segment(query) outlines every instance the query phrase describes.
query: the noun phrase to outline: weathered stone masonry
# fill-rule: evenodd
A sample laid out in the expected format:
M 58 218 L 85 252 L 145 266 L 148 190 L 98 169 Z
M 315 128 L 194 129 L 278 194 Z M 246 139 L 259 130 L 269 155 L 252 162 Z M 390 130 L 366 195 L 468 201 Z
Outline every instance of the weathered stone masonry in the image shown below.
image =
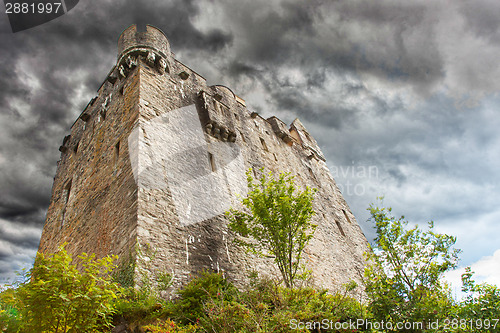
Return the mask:
M 288 127 L 276 117 L 265 119 L 246 108 L 245 101 L 223 86 L 207 86 L 205 79 L 174 58 L 167 39 L 161 31 L 151 26 L 144 32 L 137 32 L 135 25 L 125 30 L 119 38 L 117 62 L 98 91 L 98 95 L 92 99 L 76 121 L 60 147 L 61 155 L 53 185 L 52 196 L 40 244 L 40 252 L 52 252 L 65 241 L 71 254 L 96 253 L 98 257 L 116 253 L 122 262 L 140 248 L 136 271 L 149 272 L 152 278 L 156 272 L 167 272 L 175 276 L 173 289 L 179 288 L 194 273 L 205 268 L 225 271 L 232 281 L 243 281 L 249 268 L 263 273 L 276 274 L 272 259 L 255 257 L 245 253 L 232 242 L 234 236 L 227 229 L 227 222 L 220 210 L 234 202 L 237 189 L 245 186 L 245 170 L 252 167 L 257 174 L 260 168 L 277 173 L 287 171 L 295 175 L 299 184 L 318 188 L 314 204 L 317 213 L 313 221 L 319 226 L 305 254 L 307 267 L 313 271 L 315 284 L 332 289 L 352 279 L 359 281 L 363 271 L 363 254 L 367 249 L 367 241 L 327 168 L 323 154 L 315 141 L 298 119 Z M 204 208 L 217 213 L 203 220 L 189 223 L 191 209 L 203 217 Z M 184 192 L 182 185 L 193 180 L 201 183 L 195 194 Z M 200 130 L 190 125 L 194 109 Z M 158 175 L 165 175 L 166 183 L 159 181 Z M 188 124 L 183 129 L 174 124 Z M 193 201 L 196 196 L 202 201 Z

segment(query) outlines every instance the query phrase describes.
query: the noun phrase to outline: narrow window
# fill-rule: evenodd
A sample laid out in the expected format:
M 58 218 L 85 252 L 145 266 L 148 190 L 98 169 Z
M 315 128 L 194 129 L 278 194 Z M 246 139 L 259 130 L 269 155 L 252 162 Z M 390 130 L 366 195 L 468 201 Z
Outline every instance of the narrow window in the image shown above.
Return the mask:
M 245 138 L 242 132 L 240 130 L 240 135 L 242 139 L 242 140 L 245 144 L 246 142 Z
M 266 143 L 264 139 L 262 138 L 260 138 L 261 143 L 264 150 L 267 152 L 269 151 Z
M 273 154 L 275 161 L 278 161 L 277 156 L 274 152 Z
M 77 142 L 74 147 L 73 150 L 75 154 L 78 152 L 79 144 L 79 142 Z
M 310 175 L 314 180 L 318 180 L 317 179 L 311 167 L 307 166 L 309 167 L 307 167 Z
M 221 112 L 220 106 L 218 102 L 215 100 L 213 102 L 214 108 L 217 112 Z
M 343 208 L 342 211 L 347 221 L 347 222 L 352 223 L 345 210 Z
M 66 205 L 69 201 L 71 191 L 72 181 L 71 179 L 66 185 L 64 189 L 64 194 L 63 192 L 64 198 L 64 204 Z
M 115 166 L 118 161 L 120 152 L 120 141 L 118 141 L 115 146 L 114 153 L 114 160 Z
M 256 170 L 255 166 L 252 166 L 252 170 L 254 175 L 254 179 L 258 179 L 257 171 Z
M 214 159 L 213 154 L 209 153 L 208 154 L 209 158 L 209 162 L 212 172 L 215 172 L 216 170 L 215 160 Z
M 340 232 L 343 237 L 347 237 L 346 236 L 341 225 L 339 221 L 336 221 L 337 226 Z
M 70 180 L 64 187 L 62 195 L 63 203 L 64 207 L 63 205 L 62 219 L 61 228 L 64 226 L 66 218 L 67 207 L 69 200 L 71 192 L 72 180 Z

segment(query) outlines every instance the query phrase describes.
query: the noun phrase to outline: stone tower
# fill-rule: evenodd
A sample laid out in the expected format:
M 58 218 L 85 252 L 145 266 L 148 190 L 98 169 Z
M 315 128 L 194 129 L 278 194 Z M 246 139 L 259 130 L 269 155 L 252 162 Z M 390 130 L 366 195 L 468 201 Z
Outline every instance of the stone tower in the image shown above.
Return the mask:
M 257 177 L 262 167 L 267 172 L 291 172 L 300 186 L 307 185 L 318 189 L 314 200 L 316 232 L 304 255 L 306 266 L 313 271 L 313 280 L 316 285 L 333 289 L 352 279 L 359 281 L 362 275 L 367 241 L 330 173 L 318 144 L 297 118 L 289 127 L 276 117 L 266 119 L 246 108 L 245 101 L 225 86 L 208 86 L 203 77 L 175 59 L 167 39 L 159 29 L 148 25 L 145 32 L 139 32 L 133 24 L 121 34 L 118 43 L 118 60 L 97 92 L 71 127 L 71 133 L 64 138 L 52 191 L 52 196 L 39 248 L 43 252 L 53 252 L 65 241 L 70 254 L 95 253 L 99 256 L 117 254 L 123 268 L 130 259 L 135 262 L 136 276 L 145 274 L 152 279 L 162 271 L 174 276 L 173 290 L 185 283 L 191 274 L 204 269 L 223 271 L 237 284 L 244 280 L 249 269 L 270 274 L 276 274 L 272 259 L 255 257 L 244 252 L 233 243 L 234 235 L 228 231 L 224 211 L 238 205 L 238 195 L 244 195 L 246 190 L 246 170 L 252 167 Z

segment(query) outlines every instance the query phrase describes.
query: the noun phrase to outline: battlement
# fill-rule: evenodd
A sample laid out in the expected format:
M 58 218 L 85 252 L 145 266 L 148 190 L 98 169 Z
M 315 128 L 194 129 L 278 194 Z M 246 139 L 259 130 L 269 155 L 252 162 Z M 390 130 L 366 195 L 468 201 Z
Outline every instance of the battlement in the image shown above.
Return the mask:
M 149 25 L 146 26 L 146 31 L 143 32 L 137 31 L 137 26 L 133 24 L 123 31 L 118 40 L 118 60 L 131 51 L 137 49 L 150 49 L 160 53 L 160 55 L 166 58 L 170 58 L 170 45 L 166 36 L 161 30 L 153 26 Z

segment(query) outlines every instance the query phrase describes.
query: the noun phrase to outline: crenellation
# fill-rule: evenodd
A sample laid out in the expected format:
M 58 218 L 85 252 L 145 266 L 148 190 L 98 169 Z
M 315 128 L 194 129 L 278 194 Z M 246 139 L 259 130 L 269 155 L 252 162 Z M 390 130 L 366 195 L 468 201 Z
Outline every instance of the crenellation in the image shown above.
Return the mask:
M 246 281 L 248 270 L 255 269 L 264 274 L 277 275 L 271 258 L 261 258 L 247 254 L 233 242 L 235 235 L 228 230 L 224 210 L 241 205 L 238 198 L 246 192 L 246 170 L 253 168 L 255 178 L 268 171 L 277 173 L 286 171 L 295 176 L 299 186 L 310 186 L 318 188 L 314 204 L 317 215 L 313 219 L 318 226 L 314 238 L 306 249 L 307 267 L 314 271 L 314 282 L 324 287 L 335 288 L 352 279 L 359 281 L 364 251 L 368 249 L 366 239 L 349 209 L 326 165 L 324 156 L 314 139 L 298 119 L 288 126 L 276 117 L 265 118 L 247 109 L 245 101 L 226 86 L 216 85 L 208 86 L 204 78 L 176 59 L 165 36 L 159 29 L 149 26 L 141 33 L 132 25 L 119 37 L 117 62 L 107 76 L 94 99 L 89 102 L 71 128 L 71 133 L 63 141 L 49 207 L 39 250 L 48 253 L 67 241 L 71 253 L 93 252 L 100 256 L 117 253 L 122 263 L 132 254 L 137 262 L 136 274 L 145 274 L 154 281 L 155 274 L 166 271 L 174 275 L 173 292 L 183 285 L 191 275 L 203 269 L 222 271 L 237 284 Z M 141 259 L 139 253 L 145 253 L 154 248 L 154 254 Z

